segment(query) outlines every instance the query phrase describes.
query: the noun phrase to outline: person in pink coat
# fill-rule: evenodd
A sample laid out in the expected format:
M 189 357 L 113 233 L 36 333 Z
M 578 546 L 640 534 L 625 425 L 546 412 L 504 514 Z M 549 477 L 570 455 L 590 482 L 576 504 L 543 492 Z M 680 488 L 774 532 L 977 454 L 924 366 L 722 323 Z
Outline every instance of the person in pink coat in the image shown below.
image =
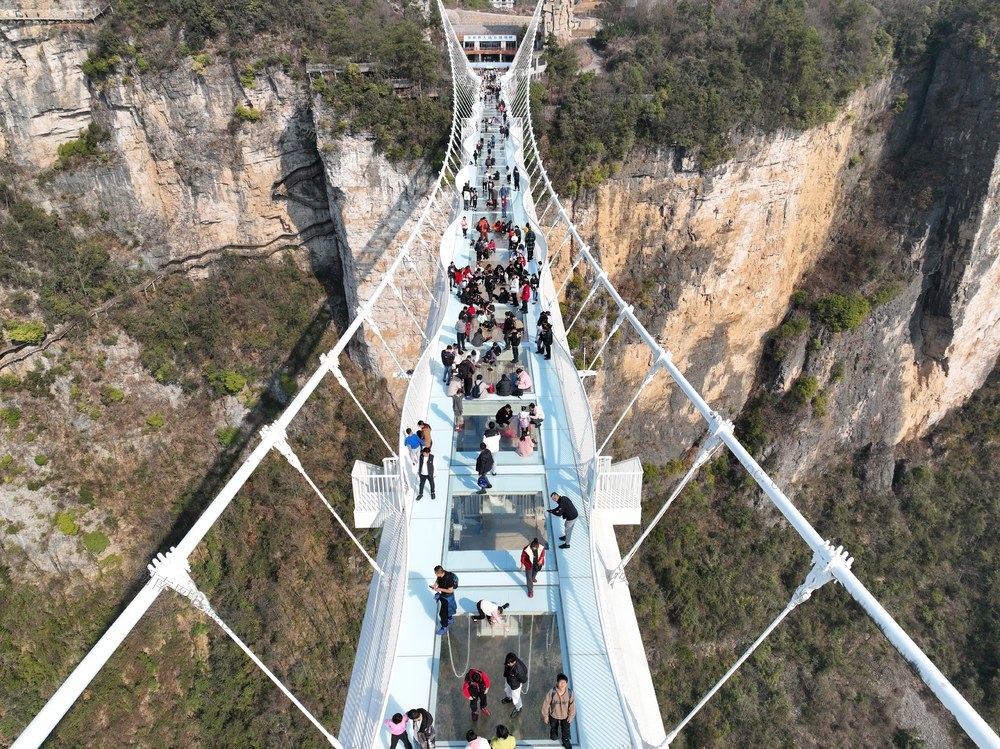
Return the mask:
M 390 749 L 395 749 L 398 743 L 402 742 L 406 749 L 413 749 L 407 733 L 408 717 L 400 713 L 396 713 L 390 718 L 385 720 L 384 724 L 391 734 Z

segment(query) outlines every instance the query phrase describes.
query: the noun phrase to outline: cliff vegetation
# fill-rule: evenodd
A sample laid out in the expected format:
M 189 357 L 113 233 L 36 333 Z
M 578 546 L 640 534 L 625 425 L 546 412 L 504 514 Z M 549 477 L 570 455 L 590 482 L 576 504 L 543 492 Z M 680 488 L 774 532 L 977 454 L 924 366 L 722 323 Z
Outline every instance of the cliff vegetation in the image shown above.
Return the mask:
M 545 127 L 547 168 L 568 191 L 596 187 L 620 166 L 635 145 L 653 151 L 669 146 L 692 152 L 701 167 L 710 167 L 732 157 L 734 142 L 743 134 L 787 128 L 805 129 L 830 120 L 851 92 L 897 66 L 914 63 L 941 45 L 951 45 L 963 54 L 997 58 L 999 20 L 995 5 L 987 0 L 906 3 L 889 0 L 845 0 L 839 3 L 810 0 L 765 0 L 749 4 L 732 2 L 630 3 L 614 0 L 603 5 L 604 26 L 594 41 L 601 65 L 581 70 L 577 49 L 548 40 L 546 81 L 541 99 L 550 114 Z

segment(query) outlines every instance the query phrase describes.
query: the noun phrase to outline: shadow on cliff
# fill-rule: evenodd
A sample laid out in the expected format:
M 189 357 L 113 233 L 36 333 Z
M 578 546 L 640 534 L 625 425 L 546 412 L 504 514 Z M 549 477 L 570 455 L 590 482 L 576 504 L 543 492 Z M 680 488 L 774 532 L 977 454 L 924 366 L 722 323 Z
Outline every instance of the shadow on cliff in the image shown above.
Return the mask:
M 159 551 L 165 551 L 177 544 L 219 492 L 259 438 L 261 428 L 275 419 L 292 399 L 282 386 L 282 380 L 296 379 L 312 365 L 321 342 L 332 325 L 342 330 L 346 326 L 348 311 L 344 291 L 343 268 L 336 241 L 337 227 L 330 214 L 322 163 L 317 149 L 309 110 L 304 105 L 290 120 L 280 139 L 282 178 L 273 184 L 272 199 L 285 201 L 293 225 L 290 230 L 300 233 L 301 247 L 309 250 L 310 269 L 325 291 L 325 301 L 290 349 L 285 359 L 273 372 L 267 390 L 243 421 L 238 439 L 217 458 L 203 478 L 182 500 L 183 508 L 159 544 Z M 134 590 L 124 599 L 126 603 L 145 581 L 143 575 L 133 586 Z

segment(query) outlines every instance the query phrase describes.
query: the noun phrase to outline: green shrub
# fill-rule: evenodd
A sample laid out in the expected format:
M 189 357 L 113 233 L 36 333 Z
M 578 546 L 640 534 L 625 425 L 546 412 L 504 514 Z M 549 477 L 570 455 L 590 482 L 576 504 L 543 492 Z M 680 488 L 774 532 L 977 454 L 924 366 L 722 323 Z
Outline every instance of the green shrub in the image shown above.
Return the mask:
M 216 371 L 208 368 L 205 373 L 210 385 L 220 394 L 236 395 L 243 390 L 247 383 L 247 378 L 235 370 Z
M 146 425 L 153 430 L 157 430 L 163 427 L 165 423 L 165 418 L 162 414 L 154 413 L 147 418 Z
M 35 464 L 40 467 L 47 465 L 51 461 L 45 454 L 39 454 L 34 456 L 34 460 Z
M 829 400 L 829 396 L 826 390 L 821 390 L 813 397 L 812 404 L 812 414 L 814 418 L 820 418 L 826 414 Z
M 38 345 L 43 341 L 46 335 L 46 327 L 44 323 L 39 321 L 30 321 L 21 323 L 10 323 L 5 325 L 8 339 L 15 344 L 23 344 Z
M 790 300 L 793 307 L 802 307 L 806 305 L 809 299 L 809 293 L 803 290 L 799 290 L 792 294 Z
M 97 155 L 99 151 L 99 144 L 109 138 L 109 133 L 92 121 L 87 127 L 79 132 L 79 137 L 59 145 L 57 151 L 59 157 L 53 165 L 53 169 L 60 170 L 72 166 L 87 158 Z
M 101 390 L 101 399 L 104 404 L 108 405 L 122 402 L 126 397 L 124 392 L 118 388 L 110 385 L 104 385 Z
M 845 372 L 845 365 L 839 361 L 834 363 L 831 369 L 831 382 L 836 383 L 843 379 Z
M 239 435 L 239 429 L 234 427 L 222 427 L 216 430 L 216 435 L 222 447 L 227 448 L 233 444 Z
M 892 736 L 893 746 L 897 749 L 924 749 L 926 744 L 923 738 L 918 734 L 912 730 L 901 728 L 897 728 Z
M 95 80 L 101 80 L 114 73 L 116 68 L 121 62 L 121 57 L 116 54 L 105 56 L 101 56 L 99 52 L 91 51 L 81 66 L 83 73 L 88 77 Z
M 17 389 L 21 383 L 20 379 L 16 375 L 9 373 L 2 373 L 0 376 L 0 391 Z
M 14 406 L 9 406 L 0 410 L 0 417 L 9 429 L 16 429 L 20 422 L 22 414 L 21 410 Z
M 211 57 L 206 53 L 200 53 L 192 57 L 191 70 L 201 77 L 205 77 L 206 70 L 211 61 Z
M 901 292 L 901 286 L 896 283 L 889 283 L 879 288 L 869 299 L 871 306 L 874 307 L 887 303 L 897 297 Z
M 76 521 L 76 513 L 72 510 L 67 510 L 57 514 L 55 517 L 56 526 L 63 535 L 77 535 L 79 531 L 79 526 Z
M 861 153 L 856 153 L 851 156 L 848 162 L 848 168 L 852 169 L 860 165 L 863 160 L 863 157 Z
M 791 409 L 796 411 L 800 409 L 810 402 L 818 391 L 819 385 L 817 378 L 813 376 L 801 376 L 795 382 L 789 392 L 787 398 L 788 403 Z
M 815 319 L 835 332 L 840 332 L 853 329 L 859 326 L 869 313 L 871 308 L 868 300 L 862 296 L 856 295 L 846 296 L 838 294 L 833 294 L 819 300 L 814 311 Z
M 905 109 L 907 105 L 909 97 L 905 91 L 895 96 L 892 102 L 892 108 L 895 113 L 898 114 L 902 113 Z
M 282 373 L 279 379 L 282 390 L 286 396 L 293 397 L 297 391 L 298 387 L 295 377 L 287 373 Z
M 91 554 L 98 555 L 105 551 L 110 544 L 109 538 L 104 534 L 99 531 L 94 531 L 84 534 L 82 539 L 85 547 Z
M 579 334 L 575 331 L 570 331 L 567 335 L 567 344 L 570 350 L 574 350 L 578 348 L 580 344 L 580 338 Z
M 257 122 L 261 119 L 262 115 L 261 111 L 254 107 L 248 107 L 242 104 L 237 104 L 235 108 L 235 115 L 239 120 L 247 122 Z
M 255 75 L 256 77 L 256 71 L 253 66 L 247 65 L 240 71 L 239 78 L 240 82 L 243 87 L 248 89 L 252 89 L 256 88 Z
M 772 334 L 775 339 L 781 340 L 794 338 L 807 330 L 809 326 L 809 320 L 804 317 L 796 315 L 781 324 Z

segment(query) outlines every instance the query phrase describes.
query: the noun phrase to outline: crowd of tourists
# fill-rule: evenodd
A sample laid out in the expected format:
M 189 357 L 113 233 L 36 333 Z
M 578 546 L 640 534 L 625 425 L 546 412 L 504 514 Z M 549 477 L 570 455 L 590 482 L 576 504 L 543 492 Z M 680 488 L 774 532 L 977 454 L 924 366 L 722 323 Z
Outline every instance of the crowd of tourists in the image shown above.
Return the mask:
M 535 261 L 536 232 L 528 222 L 522 227 L 514 219 L 513 194 L 521 190 L 521 173 L 496 160 L 509 132 L 507 110 L 496 73 L 484 74 L 481 95 L 485 105 L 496 113 L 482 117 L 482 134 L 473 150 L 472 161 L 482 174 L 481 181 L 464 183 L 460 191 L 464 212 L 477 213 L 482 199 L 485 211 L 496 214 L 493 220 L 482 214 L 472 227 L 464 213 L 459 224 L 469 252 L 469 263 L 452 262 L 448 268 L 449 287 L 461 304 L 454 326 L 454 340 L 441 351 L 442 382 L 451 401 L 455 433 L 462 433 L 471 422 L 465 419 L 465 402 L 494 396 L 501 401 L 497 413 L 483 423 L 482 432 L 465 440 L 480 444 L 475 466 L 478 492 L 486 495 L 497 472 L 496 454 L 506 449 L 525 459 L 535 454 L 546 415 L 537 400 L 514 404 L 503 400 L 537 393 L 528 362 L 521 361 L 526 332 L 524 324 L 531 306 L 539 303 L 539 276 Z M 560 673 L 541 701 L 541 716 L 552 738 L 570 748 L 570 726 L 576 715 L 575 699 L 565 674 Z M 434 749 L 438 737 L 433 715 L 425 708 L 414 708 L 384 720 L 392 749 L 399 744 L 411 749 L 410 734 L 421 749 Z M 433 444 L 430 424 L 419 420 L 415 429 L 407 427 L 404 442 L 412 466 L 419 478 L 418 501 L 428 488 L 431 500 L 436 499 Z M 445 635 L 459 612 L 455 592 L 459 585 L 458 575 L 437 565 L 432 585 L 439 620 L 438 635 Z M 463 678 L 462 693 L 469 703 L 473 725 L 490 713 L 489 703 L 490 677 L 484 669 L 470 667 Z M 528 681 L 528 669 L 516 653 L 510 652 L 503 663 L 504 704 L 511 704 L 511 719 L 523 710 L 522 686 Z M 519 566 L 524 573 L 528 598 L 534 597 L 534 586 L 546 561 L 546 545 L 535 537 L 520 550 Z M 466 749 L 514 749 L 517 740 L 509 726 L 497 724 L 490 739 L 471 728 L 465 733 Z M 578 513 L 571 500 L 552 491 L 550 513 L 564 521 L 561 549 L 568 549 Z M 509 630 L 504 614 L 509 605 L 479 599 L 472 620 Z M 534 353 L 550 360 L 554 335 L 548 311 L 542 311 L 537 318 Z

